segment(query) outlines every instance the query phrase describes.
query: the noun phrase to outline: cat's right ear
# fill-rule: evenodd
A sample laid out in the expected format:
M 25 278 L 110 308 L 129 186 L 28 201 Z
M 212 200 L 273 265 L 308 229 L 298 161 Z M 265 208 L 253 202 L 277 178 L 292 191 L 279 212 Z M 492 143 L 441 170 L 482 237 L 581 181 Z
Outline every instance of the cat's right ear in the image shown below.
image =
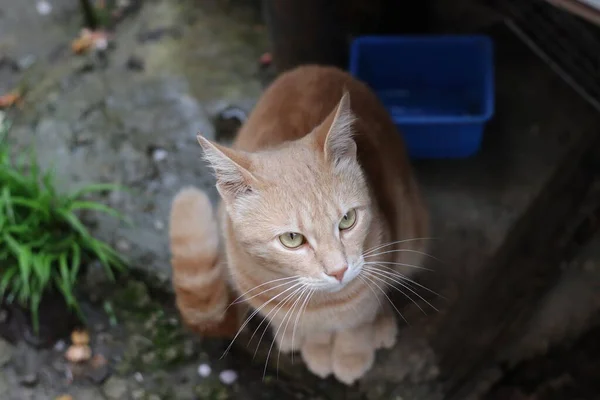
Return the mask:
M 213 168 L 217 182 L 216 187 L 225 202 L 231 202 L 239 197 L 252 192 L 257 185 L 256 179 L 249 170 L 251 163 L 248 156 L 242 152 L 236 151 L 212 142 L 198 134 L 197 139 L 204 151 L 204 158 L 209 164 Z

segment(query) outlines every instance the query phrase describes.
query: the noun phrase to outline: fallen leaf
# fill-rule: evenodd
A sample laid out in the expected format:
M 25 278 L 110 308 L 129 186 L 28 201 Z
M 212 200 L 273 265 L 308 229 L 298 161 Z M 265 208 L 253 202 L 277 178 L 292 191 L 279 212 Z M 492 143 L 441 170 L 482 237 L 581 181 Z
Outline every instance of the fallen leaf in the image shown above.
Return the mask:
M 55 400 L 73 400 L 73 397 L 70 395 L 61 395 L 57 397 L 56 396 Z
M 0 108 L 8 108 L 17 105 L 21 105 L 22 103 L 22 96 L 20 92 L 16 90 L 14 90 L 4 95 L 0 96 Z
M 71 45 L 72 51 L 76 54 L 82 54 L 88 51 L 93 48 L 100 50 L 105 50 L 108 46 L 109 35 L 106 32 L 101 30 L 97 31 L 92 31 L 86 28 L 81 30 L 80 36 L 76 39 L 72 41 Z

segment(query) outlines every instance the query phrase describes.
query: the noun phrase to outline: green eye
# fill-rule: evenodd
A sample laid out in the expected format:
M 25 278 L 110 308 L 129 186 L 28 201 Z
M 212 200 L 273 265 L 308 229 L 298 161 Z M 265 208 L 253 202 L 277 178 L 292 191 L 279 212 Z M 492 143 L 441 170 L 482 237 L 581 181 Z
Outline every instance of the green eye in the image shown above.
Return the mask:
M 349 229 L 353 227 L 356 221 L 356 211 L 357 210 L 354 209 L 350 210 L 344 215 L 339 223 L 339 229 L 341 230 L 345 230 Z
M 290 249 L 294 249 L 299 247 L 305 243 L 305 238 L 302 234 L 292 232 L 288 232 L 279 236 L 280 242 L 286 247 Z

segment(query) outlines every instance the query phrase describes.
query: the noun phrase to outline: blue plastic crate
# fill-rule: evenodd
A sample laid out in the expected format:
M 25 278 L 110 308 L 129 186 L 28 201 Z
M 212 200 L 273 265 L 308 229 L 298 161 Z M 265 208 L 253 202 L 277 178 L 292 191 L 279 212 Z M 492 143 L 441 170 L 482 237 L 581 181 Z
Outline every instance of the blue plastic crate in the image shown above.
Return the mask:
M 368 84 L 377 94 L 384 104 L 403 135 L 411 158 L 463 158 L 475 154 L 480 148 L 485 124 L 494 114 L 494 88 L 493 45 L 491 39 L 485 36 L 366 36 L 355 39 L 351 48 L 350 71 L 354 76 Z

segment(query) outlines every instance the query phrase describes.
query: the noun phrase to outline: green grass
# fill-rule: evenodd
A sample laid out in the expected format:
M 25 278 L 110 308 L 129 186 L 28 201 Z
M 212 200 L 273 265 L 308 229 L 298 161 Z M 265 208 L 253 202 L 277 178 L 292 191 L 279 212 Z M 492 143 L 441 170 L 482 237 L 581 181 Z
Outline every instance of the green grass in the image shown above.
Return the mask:
M 93 237 L 79 217 L 79 213 L 87 210 L 99 212 L 121 219 L 121 215 L 110 207 L 85 199 L 88 194 L 118 189 L 115 185 L 107 184 L 90 185 L 72 193 L 60 193 L 56 188 L 55 177 L 51 171 L 42 172 L 33 151 L 29 154 L 29 162 L 25 159 L 11 160 L 7 137 L 10 124 L 0 120 L 0 301 L 17 302 L 31 311 L 32 323 L 35 333 L 39 331 L 39 307 L 45 293 L 57 291 L 63 296 L 69 308 L 81 315 L 79 304 L 75 292 L 82 263 L 97 259 L 101 262 L 107 275 L 113 280 L 116 272 L 124 270 L 126 266 L 120 255 L 108 244 Z

